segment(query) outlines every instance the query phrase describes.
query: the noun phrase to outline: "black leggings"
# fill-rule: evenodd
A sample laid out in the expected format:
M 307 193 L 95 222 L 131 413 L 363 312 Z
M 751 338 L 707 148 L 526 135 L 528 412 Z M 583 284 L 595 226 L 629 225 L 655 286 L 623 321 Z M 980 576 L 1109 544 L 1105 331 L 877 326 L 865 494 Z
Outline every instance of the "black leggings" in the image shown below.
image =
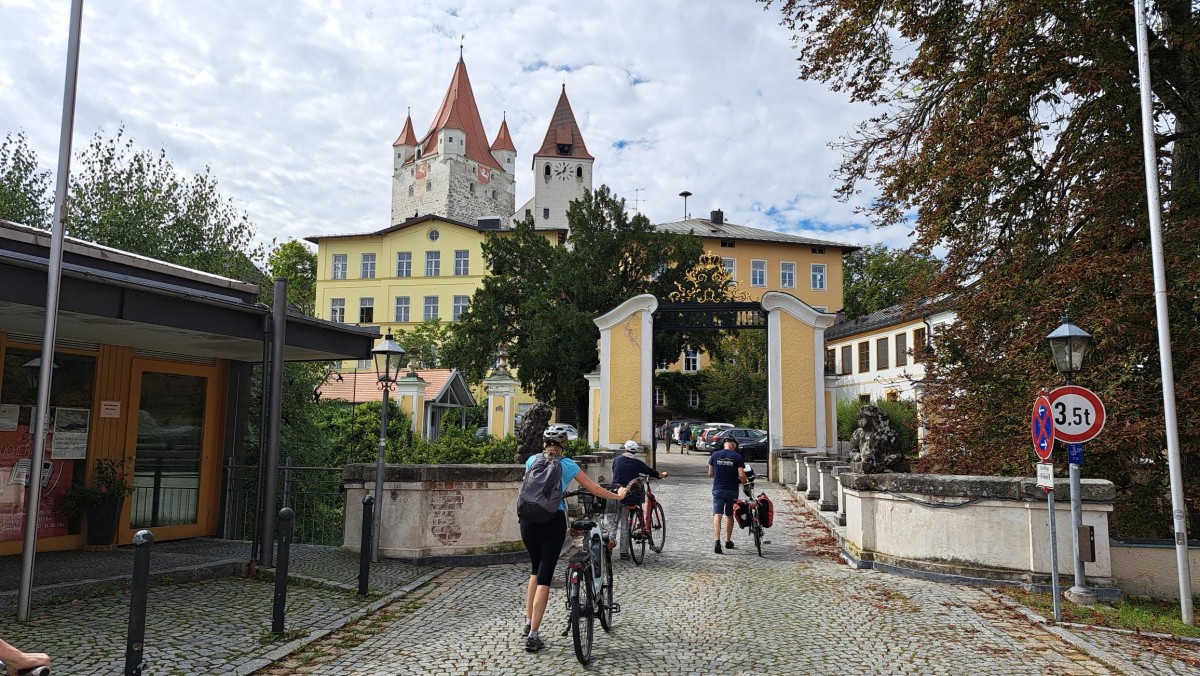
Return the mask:
M 538 584 L 547 586 L 551 584 L 555 568 L 566 537 L 566 513 L 560 510 L 548 522 L 540 523 L 520 522 L 521 537 L 529 554 L 531 563 L 531 574 L 536 575 Z

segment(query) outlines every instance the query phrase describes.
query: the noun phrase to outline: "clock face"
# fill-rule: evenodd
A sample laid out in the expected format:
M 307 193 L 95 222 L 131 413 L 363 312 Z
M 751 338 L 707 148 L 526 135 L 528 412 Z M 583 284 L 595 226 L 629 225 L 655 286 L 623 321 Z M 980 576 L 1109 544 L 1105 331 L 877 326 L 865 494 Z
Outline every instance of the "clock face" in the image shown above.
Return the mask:
M 555 168 L 555 175 L 564 181 L 568 179 L 569 175 L 569 165 L 565 162 L 559 162 Z

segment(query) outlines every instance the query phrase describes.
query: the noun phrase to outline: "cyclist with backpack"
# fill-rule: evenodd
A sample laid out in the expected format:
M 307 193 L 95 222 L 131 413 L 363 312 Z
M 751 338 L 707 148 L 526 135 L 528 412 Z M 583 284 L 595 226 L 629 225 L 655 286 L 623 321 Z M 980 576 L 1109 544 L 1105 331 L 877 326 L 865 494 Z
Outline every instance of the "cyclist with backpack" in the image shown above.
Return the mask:
M 549 591 L 557 561 L 566 538 L 566 504 L 562 497 L 573 479 L 581 488 L 598 497 L 613 500 L 622 500 L 629 491 L 623 486 L 614 493 L 597 484 L 584 473 L 573 459 L 563 457 L 563 446 L 567 438 L 566 431 L 549 427 L 543 434 L 544 452 L 530 457 L 526 462 L 526 471 L 518 498 L 518 514 L 522 540 L 530 556 L 531 574 L 528 582 L 525 612 L 525 649 L 529 652 L 538 652 L 545 645 L 538 633 L 548 601 Z
M 640 449 L 639 445 L 634 440 L 627 440 L 623 447 L 624 453 L 614 459 L 611 467 L 613 485 L 625 486 L 641 475 L 657 476 L 660 480 L 668 476 L 667 472 L 658 472 L 636 456 Z M 619 558 L 624 561 L 630 558 L 630 540 L 629 523 L 624 518 L 623 505 L 645 503 L 645 492 L 640 490 L 636 493 L 632 493 L 619 503 L 614 501 L 608 502 L 606 511 L 611 527 L 619 528 L 619 539 L 620 543 Z

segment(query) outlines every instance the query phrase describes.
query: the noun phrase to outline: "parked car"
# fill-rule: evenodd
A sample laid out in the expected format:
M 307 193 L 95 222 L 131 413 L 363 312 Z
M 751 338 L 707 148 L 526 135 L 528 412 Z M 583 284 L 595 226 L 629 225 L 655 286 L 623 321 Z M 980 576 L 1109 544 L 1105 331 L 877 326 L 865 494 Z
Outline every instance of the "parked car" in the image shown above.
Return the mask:
M 711 453 L 719 448 L 713 443 L 715 436 L 720 432 L 735 427 L 731 424 L 727 423 L 707 423 L 699 428 L 699 432 L 695 437 L 694 450 Z
M 738 443 L 738 451 L 746 462 L 766 460 L 768 454 L 767 431 L 751 428 L 732 428 L 720 431 L 714 439 L 716 445 L 714 451 L 723 446 L 725 439 L 732 438 Z
M 561 430 L 566 432 L 567 438 L 569 440 L 573 440 L 578 439 L 579 434 L 576 428 L 569 424 L 559 424 L 555 423 L 548 426 L 547 430 Z

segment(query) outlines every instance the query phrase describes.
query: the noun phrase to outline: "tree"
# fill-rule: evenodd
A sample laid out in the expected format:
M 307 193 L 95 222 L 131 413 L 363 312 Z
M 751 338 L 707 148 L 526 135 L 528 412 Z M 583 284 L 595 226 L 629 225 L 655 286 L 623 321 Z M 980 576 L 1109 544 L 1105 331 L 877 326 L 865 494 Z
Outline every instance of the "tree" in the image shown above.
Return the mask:
M 593 320 L 633 296 L 649 292 L 664 298 L 700 254 L 700 239 L 656 231 L 644 215 L 628 216 L 624 203 L 603 186 L 571 204 L 568 210 L 569 233 L 565 247 L 550 243 L 545 232 L 536 231 L 531 217 L 505 233 L 490 236 L 483 246 L 484 256 L 492 273 L 474 294 L 471 304 L 451 330 L 451 339 L 444 349 L 444 362 L 462 370 L 471 381 L 479 381 L 493 365 L 498 346 L 505 344 L 522 385 L 540 400 L 560 408 L 568 421 L 582 407 L 587 390 L 584 375 L 598 367 L 597 342 L 600 334 Z
M 272 278 L 284 278 L 288 279 L 287 292 L 287 303 L 307 316 L 315 316 L 315 292 L 317 257 L 304 243 L 293 239 L 275 248 L 267 257 L 267 266 Z
M 767 395 L 767 367 L 766 332 L 758 330 L 743 330 L 723 336 L 717 349 L 713 352 L 711 364 L 702 372 L 704 376 L 700 389 L 702 407 L 710 419 L 728 421 L 740 426 L 766 428 Z
M 850 196 L 862 182 L 874 182 L 880 194 L 867 212 L 876 224 L 906 223 L 915 214 L 916 251 L 945 248 L 945 268 L 929 287 L 932 293 L 954 292 L 957 322 L 939 338 L 927 372 L 928 441 L 933 449 L 921 463 L 925 471 L 1029 475 L 1034 458 L 1027 437 L 1028 411 L 1037 389 L 1062 382 L 1052 369 L 1044 339 L 1065 311 L 1095 337 L 1095 347 L 1078 379 L 1104 398 L 1111 423 L 1088 448 L 1087 474 L 1113 481 L 1119 490 L 1112 531 L 1127 536 L 1165 535 L 1172 532 L 1166 483 L 1165 438 L 1143 168 L 1132 4 L 1107 0 L 1013 1 L 998 3 L 843 0 L 767 0 L 782 9 L 784 27 L 795 31 L 800 77 L 824 82 L 883 111 L 839 144 L 845 151 L 839 195 Z M 1197 206 L 1200 195 L 1200 78 L 1200 26 L 1189 1 L 1167 0 L 1150 8 L 1150 72 L 1164 206 L 1164 240 L 1180 434 L 1187 492 L 1197 495 L 1200 440 L 1200 239 Z
M 405 351 L 407 360 L 415 359 L 420 368 L 436 368 L 445 360 L 440 359 L 441 350 L 450 337 L 450 329 L 449 325 L 442 324 L 440 318 L 433 318 L 424 321 L 411 330 L 401 330 L 395 333 L 394 339 Z
M 0 218 L 42 229 L 48 229 L 52 218 L 51 175 L 49 171 L 40 170 L 37 154 L 28 147 L 27 139 L 23 132 L 14 137 L 10 132 L 0 146 Z
M 847 318 L 857 318 L 897 304 L 907 297 L 919 297 L 925 293 L 938 268 L 938 261 L 930 255 L 890 249 L 882 245 L 874 245 L 851 253 L 843 257 L 843 273 L 844 311 Z

